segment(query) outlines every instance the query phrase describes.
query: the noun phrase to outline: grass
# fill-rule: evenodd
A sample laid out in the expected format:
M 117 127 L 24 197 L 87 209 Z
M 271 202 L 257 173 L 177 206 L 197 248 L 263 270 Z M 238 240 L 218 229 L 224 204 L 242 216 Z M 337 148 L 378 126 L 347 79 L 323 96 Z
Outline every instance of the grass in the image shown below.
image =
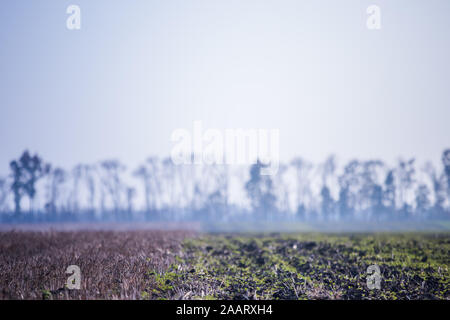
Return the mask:
M 180 299 L 372 299 L 450 299 L 449 267 L 450 238 L 448 234 L 411 234 L 330 235 L 318 234 L 235 235 L 210 235 L 195 239 L 185 239 L 183 253 L 166 274 L 164 285 L 153 290 L 154 294 L 149 298 Z M 382 281 L 380 290 L 370 290 L 367 286 L 367 267 L 376 263 L 381 269 Z

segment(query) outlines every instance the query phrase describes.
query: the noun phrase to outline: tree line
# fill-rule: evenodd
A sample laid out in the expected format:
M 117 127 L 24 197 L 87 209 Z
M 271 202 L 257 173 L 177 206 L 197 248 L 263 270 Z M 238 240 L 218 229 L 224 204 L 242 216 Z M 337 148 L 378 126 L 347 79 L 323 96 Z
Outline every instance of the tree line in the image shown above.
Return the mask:
M 108 160 L 93 164 L 80 164 L 69 170 L 53 166 L 38 155 L 25 151 L 9 164 L 10 174 L 0 178 L 0 218 L 2 222 L 25 221 L 146 221 L 159 220 L 182 221 L 227 221 L 232 219 L 321 221 L 356 220 L 372 221 L 450 219 L 450 148 L 442 152 L 440 170 L 429 162 L 419 167 L 414 159 L 400 160 L 392 167 L 379 160 L 353 160 L 340 167 L 334 156 L 328 157 L 323 163 L 315 164 L 302 158 L 297 158 L 288 163 L 281 163 L 277 174 L 273 176 L 260 174 L 266 164 L 259 161 L 249 166 L 209 165 L 175 165 L 170 158 L 150 157 L 136 169 L 128 170 L 119 160 Z

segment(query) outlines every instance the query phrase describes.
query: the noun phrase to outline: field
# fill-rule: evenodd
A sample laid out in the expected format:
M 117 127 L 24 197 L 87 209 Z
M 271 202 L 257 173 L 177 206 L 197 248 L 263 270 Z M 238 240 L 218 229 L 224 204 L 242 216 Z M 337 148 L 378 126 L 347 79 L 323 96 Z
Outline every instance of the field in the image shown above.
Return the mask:
M 0 232 L 0 299 L 7 299 L 450 299 L 450 233 L 389 233 L 371 234 L 275 233 L 236 233 L 208 234 L 189 231 L 141 231 L 16 231 Z M 69 289 L 65 286 L 68 275 L 64 273 L 68 265 L 79 265 L 81 272 L 81 290 Z M 369 289 L 367 285 L 367 267 L 378 264 L 381 274 L 380 289 Z

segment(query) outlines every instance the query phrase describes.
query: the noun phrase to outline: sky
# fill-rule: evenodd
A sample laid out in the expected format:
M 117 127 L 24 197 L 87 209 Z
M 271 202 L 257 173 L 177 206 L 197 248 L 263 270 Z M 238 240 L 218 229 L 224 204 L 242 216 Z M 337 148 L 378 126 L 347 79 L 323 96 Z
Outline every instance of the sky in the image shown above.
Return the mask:
M 99 0 L 43 1 L 4 0 L 0 7 L 0 175 L 8 174 L 8 163 L 25 149 L 36 152 L 54 165 L 69 168 L 78 163 L 90 163 L 114 157 L 133 168 L 151 155 L 169 156 L 173 145 L 170 134 L 181 127 L 192 131 L 193 121 L 201 121 L 205 128 L 227 129 L 242 128 L 280 129 L 280 159 L 285 162 L 298 155 L 318 163 L 334 152 L 340 160 L 379 158 L 391 163 L 400 157 L 416 157 L 420 161 L 431 160 L 438 164 L 442 150 L 450 147 L 450 63 L 450 2 L 446 0 L 305 1 L 301 0 L 144 0 L 113 1 Z M 81 30 L 68 30 L 66 8 L 73 3 L 81 8 Z M 369 30 L 366 25 L 368 5 L 378 5 L 381 11 L 381 30 Z

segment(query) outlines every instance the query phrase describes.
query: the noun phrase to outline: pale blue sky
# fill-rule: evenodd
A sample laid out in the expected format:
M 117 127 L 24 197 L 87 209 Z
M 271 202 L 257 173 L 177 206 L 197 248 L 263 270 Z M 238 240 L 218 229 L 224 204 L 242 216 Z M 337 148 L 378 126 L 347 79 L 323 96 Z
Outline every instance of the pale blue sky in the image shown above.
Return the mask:
M 204 127 L 221 129 L 230 128 L 279 128 L 281 160 L 288 160 L 297 154 L 319 162 L 330 153 L 336 153 L 341 159 L 377 157 L 392 162 L 400 156 L 412 156 L 437 162 L 443 149 L 450 146 L 450 64 L 450 0 L 367 1 L 238 0 L 90 1 L 80 0 L 62 1 L 46 0 L 38 1 L 8 0 L 1 3 L 0 12 L 0 174 L 7 174 L 10 160 L 26 148 L 59 166 L 69 167 L 79 162 L 92 162 L 107 158 L 118 158 L 133 168 L 151 154 L 169 156 L 173 144 L 170 140 L 171 132 L 178 128 L 191 128 L 193 120 L 201 120 Z M 372 32 L 366 28 L 366 9 L 371 3 L 381 7 L 382 30 Z M 66 7 L 75 3 L 81 7 L 81 31 L 66 30 Z

